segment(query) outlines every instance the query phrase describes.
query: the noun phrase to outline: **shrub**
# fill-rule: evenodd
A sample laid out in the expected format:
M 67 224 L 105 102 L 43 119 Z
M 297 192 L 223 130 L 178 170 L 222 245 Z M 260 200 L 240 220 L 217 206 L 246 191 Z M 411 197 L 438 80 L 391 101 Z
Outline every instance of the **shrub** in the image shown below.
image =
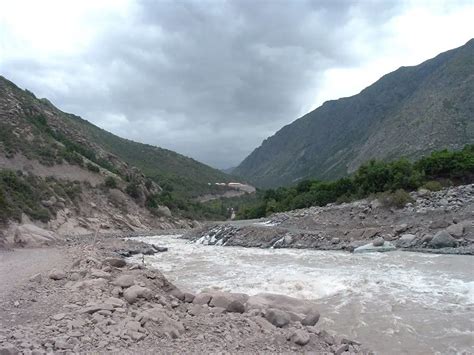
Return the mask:
M 105 180 L 105 186 L 108 188 L 115 188 L 117 187 L 117 183 L 114 177 L 110 176 L 108 176 Z
M 132 182 L 128 184 L 126 188 L 126 193 L 133 198 L 136 199 L 140 197 L 140 192 L 138 184 L 136 182 Z
M 93 172 L 98 173 L 100 172 L 100 170 L 98 166 L 89 162 L 88 162 L 86 166 L 87 166 L 87 169 Z
M 402 189 L 399 189 L 394 192 L 386 192 L 379 194 L 378 198 L 384 207 L 388 207 L 403 208 L 406 204 L 414 202 L 413 198 L 409 195 L 409 193 Z
M 424 184 L 423 187 L 424 188 L 430 191 L 438 191 L 442 189 L 442 185 L 440 182 L 431 180 L 433 181 L 429 181 Z

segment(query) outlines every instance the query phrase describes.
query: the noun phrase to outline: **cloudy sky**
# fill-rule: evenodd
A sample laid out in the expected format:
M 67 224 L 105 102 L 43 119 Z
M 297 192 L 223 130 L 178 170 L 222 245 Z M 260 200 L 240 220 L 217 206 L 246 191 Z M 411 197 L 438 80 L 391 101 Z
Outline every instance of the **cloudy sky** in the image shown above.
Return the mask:
M 74 113 L 120 136 L 174 150 L 219 168 L 235 166 L 267 137 L 283 126 L 328 100 L 355 94 L 384 74 L 401 66 L 417 64 L 443 51 L 462 45 L 474 36 L 474 0 L 425 1 L 375 0 L 350 1 L 346 0 L 230 0 L 226 1 L 140 0 L 0 0 L 0 74 L 43 97 L 47 97 L 62 110 Z

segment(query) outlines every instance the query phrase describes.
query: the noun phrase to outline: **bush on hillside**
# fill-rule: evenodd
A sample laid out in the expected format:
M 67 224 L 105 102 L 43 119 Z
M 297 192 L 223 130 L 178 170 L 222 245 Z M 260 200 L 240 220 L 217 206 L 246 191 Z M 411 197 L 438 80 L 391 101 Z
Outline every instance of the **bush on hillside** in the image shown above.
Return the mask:
M 442 185 L 440 182 L 431 180 L 425 183 L 422 187 L 430 191 L 439 191 L 442 189 Z
M 384 207 L 391 208 L 389 207 L 401 208 L 405 207 L 409 203 L 415 202 L 408 192 L 402 189 L 399 189 L 394 192 L 383 192 L 378 195 L 378 199 Z
M 87 165 L 86 165 L 88 170 L 93 172 L 98 173 L 100 172 L 100 170 L 98 166 L 89 162 L 88 161 Z
M 105 180 L 105 182 L 104 183 L 107 188 L 115 188 L 117 187 L 117 183 L 114 177 L 110 176 L 108 176 Z
M 314 180 L 305 180 L 292 187 L 283 187 L 268 190 L 258 196 L 258 200 L 241 207 L 237 215 L 238 218 L 260 218 L 272 213 L 313 206 L 323 206 L 329 203 L 337 202 L 339 203 L 382 193 L 381 198 L 385 200 L 387 206 L 402 207 L 412 200 L 407 191 L 413 191 L 422 186 L 430 190 L 435 191 L 452 184 L 469 183 L 474 182 L 474 145 L 469 145 L 460 151 L 438 151 L 413 163 L 406 159 L 401 159 L 390 162 L 372 160 L 361 166 L 352 176 L 329 182 Z
M 138 199 L 140 196 L 140 190 L 138 185 L 136 182 L 132 182 L 128 184 L 125 191 L 128 195 L 135 199 Z

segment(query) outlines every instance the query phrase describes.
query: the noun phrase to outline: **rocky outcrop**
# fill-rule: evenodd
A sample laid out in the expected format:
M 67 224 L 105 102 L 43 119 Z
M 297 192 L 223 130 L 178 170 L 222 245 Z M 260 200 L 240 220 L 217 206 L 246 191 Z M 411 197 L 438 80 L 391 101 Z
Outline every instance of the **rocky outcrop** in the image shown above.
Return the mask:
M 52 232 L 44 229 L 32 224 L 24 224 L 18 226 L 14 232 L 13 240 L 11 240 L 12 246 L 23 247 L 37 247 L 50 245 L 58 241 L 58 236 Z

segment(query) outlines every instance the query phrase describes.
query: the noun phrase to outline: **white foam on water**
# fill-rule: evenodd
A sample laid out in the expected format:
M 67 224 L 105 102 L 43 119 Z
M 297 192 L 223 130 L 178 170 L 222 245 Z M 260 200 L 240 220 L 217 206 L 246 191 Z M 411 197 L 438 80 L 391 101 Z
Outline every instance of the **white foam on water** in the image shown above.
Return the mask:
M 264 222 L 256 222 L 252 224 L 257 225 L 269 227 L 276 226 L 279 224 L 271 221 L 266 221 Z
M 469 256 L 450 256 L 401 252 L 358 254 L 351 254 L 343 252 L 288 249 L 268 249 L 210 246 L 193 243 L 171 236 L 140 237 L 139 240 L 170 248 L 168 252 L 145 257 L 145 262 L 158 268 L 173 282 L 183 289 L 196 292 L 211 288 L 253 294 L 264 292 L 276 293 L 313 300 L 320 304 L 322 316 L 321 325 L 348 336 L 357 338 L 373 349 L 386 353 L 423 353 L 436 351 L 447 352 L 451 349 L 466 350 L 466 344 L 473 344 L 474 292 L 473 258 Z

